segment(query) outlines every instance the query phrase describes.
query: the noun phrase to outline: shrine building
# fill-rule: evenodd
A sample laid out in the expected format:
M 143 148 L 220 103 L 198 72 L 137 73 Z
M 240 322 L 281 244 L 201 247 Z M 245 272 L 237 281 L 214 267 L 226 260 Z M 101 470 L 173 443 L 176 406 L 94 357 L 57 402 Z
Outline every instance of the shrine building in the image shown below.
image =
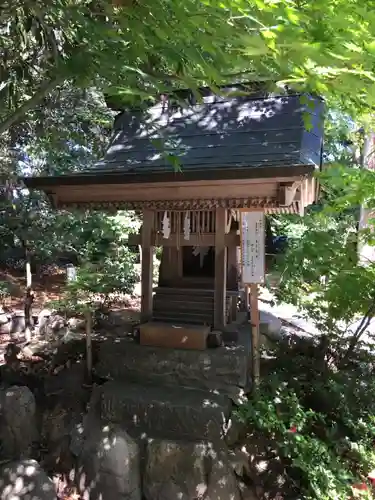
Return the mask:
M 241 209 L 260 210 L 267 214 L 303 214 L 306 207 L 316 201 L 318 186 L 313 173 L 321 167 L 323 135 L 323 102 L 320 98 L 295 94 L 275 94 L 257 93 L 246 95 L 238 91 L 238 87 L 226 87 L 220 96 L 202 88 L 202 100 L 196 102 L 189 91 L 177 92 L 144 110 L 139 109 L 123 111 L 115 120 L 112 139 L 103 159 L 83 172 L 66 175 L 25 178 L 27 188 L 44 191 L 55 208 L 67 209 L 86 208 L 102 210 L 134 210 L 142 212 L 143 222 L 140 234 L 130 235 L 129 244 L 141 246 L 141 315 L 142 323 L 203 325 L 209 329 L 221 329 L 235 319 L 238 293 L 241 286 L 239 267 L 239 213 Z M 162 247 L 158 286 L 153 289 L 153 256 L 155 247 Z

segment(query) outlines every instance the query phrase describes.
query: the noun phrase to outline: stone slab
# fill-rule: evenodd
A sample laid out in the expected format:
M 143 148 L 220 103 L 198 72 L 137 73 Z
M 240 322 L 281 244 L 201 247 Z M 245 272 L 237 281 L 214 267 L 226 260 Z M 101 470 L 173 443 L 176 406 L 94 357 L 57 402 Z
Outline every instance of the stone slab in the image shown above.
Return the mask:
M 98 362 L 95 367 L 96 374 L 101 377 L 116 380 L 146 384 L 186 387 L 213 390 L 224 393 L 232 394 L 242 390 L 246 392 L 250 389 L 250 365 L 251 361 L 250 350 L 249 335 L 243 335 L 244 342 L 239 345 L 229 345 L 203 351 L 199 351 L 142 346 L 128 338 L 115 338 L 109 339 L 100 344 L 98 355 Z
M 148 386 L 141 387 L 136 384 L 129 384 L 114 382 L 107 382 L 100 389 L 100 418 L 104 421 L 120 424 L 131 435 L 136 438 L 156 437 L 178 439 L 216 441 L 222 439 L 224 424 L 229 418 L 232 407 L 230 399 L 226 397 L 204 391 L 184 388 L 168 388 Z
M 140 341 L 141 345 L 173 348 L 182 349 L 205 350 L 207 347 L 207 339 L 210 332 L 210 327 L 202 325 L 175 324 L 153 321 L 140 325 Z
M 77 462 L 75 481 L 83 499 L 98 500 L 141 500 L 140 455 L 139 447 L 122 428 L 91 418 L 90 423 L 84 430 L 84 443 Z
M 240 500 L 241 496 L 237 484 L 237 480 L 233 471 L 227 451 L 223 449 L 218 449 L 211 443 L 176 442 L 153 440 L 147 443 L 143 481 L 143 493 L 146 500 L 191 500 L 195 499 L 216 500 Z

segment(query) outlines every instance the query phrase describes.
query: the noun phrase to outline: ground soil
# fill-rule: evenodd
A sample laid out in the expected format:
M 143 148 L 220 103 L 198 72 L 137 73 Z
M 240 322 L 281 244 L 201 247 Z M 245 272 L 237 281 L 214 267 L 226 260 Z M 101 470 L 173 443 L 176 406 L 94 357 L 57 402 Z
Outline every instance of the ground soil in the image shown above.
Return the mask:
M 50 302 L 58 300 L 62 298 L 66 277 L 65 271 L 58 270 L 54 273 L 40 277 L 33 275 L 33 284 L 34 300 L 32 308 L 32 313 L 34 316 L 47 307 Z M 26 280 L 25 273 L 16 271 L 10 271 L 0 270 L 0 281 L 8 282 L 11 295 L 2 302 L 1 306 L 11 313 L 17 311 L 23 311 L 26 285 Z M 130 322 L 134 322 L 134 317 L 139 316 L 140 306 L 140 297 L 138 291 L 140 287 L 137 285 L 134 297 L 125 296 L 113 304 L 113 310 L 121 310 L 123 318 L 128 313 Z M 10 335 L 0 334 L 0 366 L 4 361 L 4 351 L 9 342 L 20 345 L 25 343 L 25 338 L 24 333 Z
M 66 275 L 64 270 L 57 271 L 53 274 L 40 277 L 33 275 L 33 284 L 34 298 L 33 309 L 39 311 L 46 307 L 49 302 L 57 300 L 61 298 L 66 280 Z M 4 305 L 11 310 L 23 310 L 23 306 L 26 283 L 26 278 L 24 273 L 15 271 L 4 271 L 0 270 L 0 281 L 6 281 L 9 285 L 11 293 L 11 297 L 6 299 Z M 128 296 L 123 301 L 119 300 L 114 307 L 118 309 L 128 308 L 138 310 L 140 305 L 137 291 L 139 287 L 137 284 L 135 292 L 136 294 L 132 301 Z

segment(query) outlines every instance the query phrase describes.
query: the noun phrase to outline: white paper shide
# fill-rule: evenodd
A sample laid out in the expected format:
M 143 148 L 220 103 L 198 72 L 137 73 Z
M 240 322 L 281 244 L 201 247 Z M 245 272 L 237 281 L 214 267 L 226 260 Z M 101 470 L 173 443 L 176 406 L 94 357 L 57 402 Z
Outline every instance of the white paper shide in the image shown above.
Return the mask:
M 263 212 L 254 211 L 244 212 L 241 212 L 241 260 L 242 280 L 245 285 L 256 284 L 260 284 L 264 282 L 265 270 L 265 220 Z

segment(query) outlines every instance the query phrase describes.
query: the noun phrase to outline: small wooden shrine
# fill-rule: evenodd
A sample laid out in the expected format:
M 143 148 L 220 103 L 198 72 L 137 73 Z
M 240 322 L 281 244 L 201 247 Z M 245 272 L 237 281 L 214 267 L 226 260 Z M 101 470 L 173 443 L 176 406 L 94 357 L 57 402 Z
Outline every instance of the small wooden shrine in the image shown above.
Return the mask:
M 215 95 L 205 88 L 202 102 L 194 102 L 185 90 L 185 105 L 170 96 L 145 111 L 137 110 L 122 112 L 115 121 L 112 140 L 104 159 L 83 173 L 52 177 L 26 178 L 25 183 L 30 188 L 43 190 L 56 208 L 89 207 L 99 209 L 131 209 L 143 212 L 143 226 L 140 234 L 131 236 L 129 243 L 142 247 L 142 294 L 141 303 L 142 321 L 204 325 L 219 329 L 232 320 L 235 314 L 239 284 L 238 262 L 239 256 L 239 211 L 244 208 L 262 210 L 266 213 L 303 213 L 304 209 L 315 201 L 317 188 L 313 173 L 322 164 L 323 104 L 321 99 L 297 95 L 255 95 L 239 96 L 227 87 L 226 97 Z M 153 291 L 153 256 L 156 245 L 163 248 L 157 289 Z

